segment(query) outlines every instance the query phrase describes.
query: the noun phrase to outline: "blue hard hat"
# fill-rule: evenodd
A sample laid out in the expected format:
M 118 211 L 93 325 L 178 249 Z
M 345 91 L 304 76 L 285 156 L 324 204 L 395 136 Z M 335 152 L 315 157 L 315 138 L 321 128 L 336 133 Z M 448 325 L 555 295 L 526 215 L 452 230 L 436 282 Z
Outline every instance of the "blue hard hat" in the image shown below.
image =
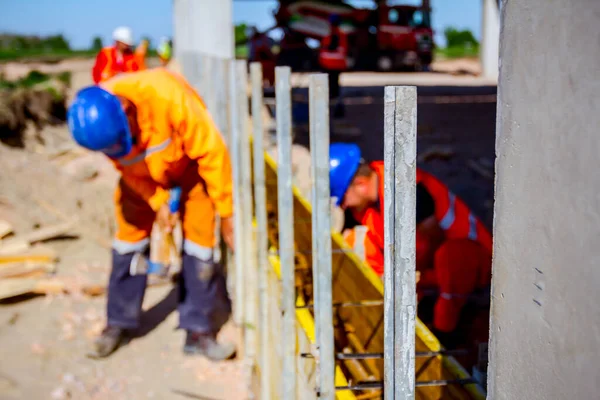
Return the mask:
M 342 203 L 344 196 L 356 173 L 361 162 L 361 153 L 360 149 L 356 144 L 342 143 L 330 144 L 329 152 L 330 156 L 330 195 L 337 198 L 336 204 L 338 207 Z
M 68 126 L 74 140 L 81 146 L 90 150 L 102 152 L 112 158 L 119 158 L 128 154 L 132 147 L 132 138 L 127 118 L 120 101 L 116 96 L 97 86 L 90 86 L 79 91 L 67 112 Z

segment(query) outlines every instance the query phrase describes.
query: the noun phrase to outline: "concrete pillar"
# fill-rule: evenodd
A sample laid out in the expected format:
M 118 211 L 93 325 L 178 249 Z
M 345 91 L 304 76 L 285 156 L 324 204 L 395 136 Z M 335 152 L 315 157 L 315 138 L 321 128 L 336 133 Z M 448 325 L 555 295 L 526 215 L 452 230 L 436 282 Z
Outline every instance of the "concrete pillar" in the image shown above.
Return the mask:
M 494 250 L 488 400 L 597 399 L 600 392 L 598 365 L 600 358 L 600 182 L 598 178 L 600 146 L 600 100 L 598 39 L 600 35 L 600 1 L 528 0 L 503 2 L 496 153 L 496 196 L 494 226 Z
M 222 58 L 234 58 L 234 31 L 232 14 L 233 6 L 232 0 L 173 0 L 174 14 L 174 42 L 176 57 L 180 56 L 182 52 L 191 51 Z
M 480 59 L 482 67 L 482 73 L 486 78 L 498 79 L 499 57 L 499 42 L 500 28 L 499 6 L 497 0 L 482 0 L 482 30 L 480 48 Z
M 188 4 L 190 0 L 173 0 L 173 30 L 174 52 L 175 58 L 181 60 L 181 54 L 189 48 L 189 44 L 187 31 L 186 16 L 188 13 Z

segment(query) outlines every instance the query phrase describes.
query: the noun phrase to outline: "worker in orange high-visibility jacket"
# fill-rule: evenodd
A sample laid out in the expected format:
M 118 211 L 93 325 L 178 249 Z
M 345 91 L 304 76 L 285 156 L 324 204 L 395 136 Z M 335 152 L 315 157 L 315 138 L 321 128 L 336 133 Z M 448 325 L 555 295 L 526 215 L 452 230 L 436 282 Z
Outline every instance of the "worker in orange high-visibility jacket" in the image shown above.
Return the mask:
M 218 344 L 216 334 L 229 317 L 231 308 L 222 267 L 214 263 L 213 250 L 217 239 L 214 234 L 216 213 L 221 216 L 221 232 L 226 243 L 233 249 L 232 194 L 231 163 L 225 143 L 200 97 L 182 77 L 160 68 L 120 75 L 97 86 L 88 87 L 79 91 L 68 111 L 68 124 L 75 141 L 84 148 L 105 153 L 121 173 L 115 197 L 117 229 L 112 252 L 112 269 L 108 288 L 107 327 L 95 344 L 95 354 L 99 357 L 107 356 L 117 348 L 122 339 L 138 328 L 142 302 L 147 280 L 146 275 L 136 273 L 141 262 L 147 258 L 150 233 L 155 219 L 165 232 L 171 231 L 180 212 L 184 237 L 179 302 L 180 327 L 188 332 L 183 351 L 204 355 L 213 360 L 227 359 L 235 353 L 233 344 Z M 168 207 L 169 190 L 175 187 L 182 188 L 179 213 L 172 214 Z
M 145 39 L 134 51 L 133 46 L 134 43 L 132 30 L 127 27 L 119 27 L 114 30 L 113 35 L 114 45 L 101 49 L 97 56 L 92 72 L 93 82 L 97 84 L 111 78 L 116 75 L 121 73 L 138 71 L 146 69 L 145 60 L 148 46 L 148 42 Z
M 438 293 L 433 312 L 433 328 L 440 335 L 454 331 L 459 321 L 460 314 L 470 295 L 479 290 L 483 290 L 490 285 L 491 273 L 492 238 L 486 229 L 461 200 L 449 191 L 447 187 L 433 176 L 417 168 L 417 198 L 416 265 L 419 275 L 417 290 L 420 297 L 433 289 Z M 330 173 L 331 195 L 336 198 L 338 206 L 345 210 L 347 218 L 368 228 L 363 240 L 365 260 L 380 277 L 384 270 L 383 192 L 384 188 L 384 164 L 380 161 L 367 164 L 362 161 L 360 150 L 355 144 L 332 144 L 330 148 Z M 349 245 L 354 246 L 355 232 L 344 232 Z

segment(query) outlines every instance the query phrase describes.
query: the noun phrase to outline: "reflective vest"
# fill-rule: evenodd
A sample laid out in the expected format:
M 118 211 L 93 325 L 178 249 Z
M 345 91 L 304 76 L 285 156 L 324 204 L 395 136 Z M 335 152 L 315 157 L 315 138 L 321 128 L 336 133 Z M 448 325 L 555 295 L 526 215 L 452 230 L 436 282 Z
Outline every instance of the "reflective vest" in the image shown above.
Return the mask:
M 138 51 L 131 53 L 124 54 L 120 57 L 119 55 L 114 47 L 105 47 L 97 55 L 95 64 L 92 71 L 93 79 L 96 84 L 107 80 L 120 73 L 137 71 L 145 69 L 144 57 L 145 53 Z
M 347 58 L 348 54 L 348 44 L 347 37 L 340 29 L 334 28 L 331 33 L 322 40 L 319 55 L 319 62 L 322 68 L 326 70 L 339 71 L 346 70 L 348 66 Z M 339 39 L 338 46 L 334 49 L 330 49 L 333 35 L 337 35 Z
M 477 217 L 473 215 L 463 201 L 455 196 L 446 186 L 433 176 L 417 168 L 416 183 L 424 186 L 433 198 L 435 205 L 435 217 L 444 233 L 446 239 L 469 239 L 478 242 L 491 254 L 492 250 L 492 238 L 490 234 Z M 382 160 L 370 164 L 371 168 L 375 171 L 379 179 L 379 201 L 376 205 L 369 207 L 361 213 L 352 212 L 352 216 L 359 224 L 367 227 L 364 243 L 365 260 L 378 275 L 383 275 L 383 267 L 384 259 L 383 255 L 384 243 L 383 214 L 384 164 Z M 432 251 L 426 238 L 417 237 L 417 259 L 425 257 L 422 253 Z M 346 237 L 350 245 L 354 247 L 354 233 Z
M 417 169 L 416 183 L 423 185 L 434 199 L 435 207 L 435 217 L 439 225 L 444 232 L 446 239 L 469 239 L 477 242 L 491 253 L 493 246 L 492 236 L 481 222 L 469 209 L 464 202 L 455 195 L 442 183 L 436 178 L 430 174 L 419 169 Z

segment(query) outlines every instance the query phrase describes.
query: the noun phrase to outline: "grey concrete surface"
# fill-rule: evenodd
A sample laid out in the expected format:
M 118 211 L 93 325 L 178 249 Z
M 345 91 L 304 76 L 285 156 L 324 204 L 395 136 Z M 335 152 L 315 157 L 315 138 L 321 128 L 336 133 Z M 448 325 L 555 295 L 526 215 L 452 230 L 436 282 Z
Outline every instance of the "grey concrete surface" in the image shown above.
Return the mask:
M 490 364 L 488 371 L 489 399 L 545 399 L 600 399 L 600 374 L 598 370 L 600 355 L 600 250 L 600 182 L 598 175 L 600 108 L 600 2 L 596 0 L 563 1 L 555 0 L 531 0 L 503 2 L 500 55 L 501 61 L 496 149 L 498 157 L 497 162 L 491 331 Z
M 176 56 L 180 56 L 182 51 L 193 51 L 222 58 L 232 58 L 234 53 L 233 22 L 232 15 L 234 3 L 230 0 L 173 0 L 174 36 L 174 44 Z
M 480 49 L 480 57 L 483 76 L 497 80 L 499 71 L 499 5 L 497 0 L 482 0 L 482 16 L 481 20 L 482 26 L 482 37 Z

